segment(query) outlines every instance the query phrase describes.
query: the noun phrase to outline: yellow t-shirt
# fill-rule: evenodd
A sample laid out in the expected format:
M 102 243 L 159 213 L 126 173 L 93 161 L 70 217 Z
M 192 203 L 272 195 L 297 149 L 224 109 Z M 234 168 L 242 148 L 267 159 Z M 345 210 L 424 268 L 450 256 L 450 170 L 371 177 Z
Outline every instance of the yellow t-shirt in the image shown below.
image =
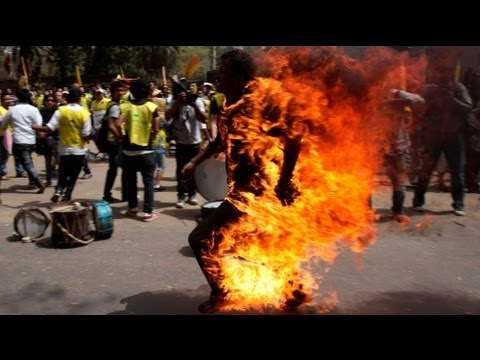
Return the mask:
M 60 144 L 64 146 L 73 147 L 84 147 L 85 141 L 82 134 L 84 123 L 88 120 L 90 116 L 89 112 L 82 108 L 83 109 L 79 111 L 75 111 L 71 109 L 67 106 L 62 106 L 58 109 L 60 113 L 59 124 Z
M 137 105 L 130 103 L 125 103 L 120 105 L 121 112 L 125 120 L 125 131 L 131 144 L 135 144 L 141 146 L 148 146 L 149 144 L 152 127 L 153 114 L 157 109 L 157 105 L 148 101 L 141 105 Z

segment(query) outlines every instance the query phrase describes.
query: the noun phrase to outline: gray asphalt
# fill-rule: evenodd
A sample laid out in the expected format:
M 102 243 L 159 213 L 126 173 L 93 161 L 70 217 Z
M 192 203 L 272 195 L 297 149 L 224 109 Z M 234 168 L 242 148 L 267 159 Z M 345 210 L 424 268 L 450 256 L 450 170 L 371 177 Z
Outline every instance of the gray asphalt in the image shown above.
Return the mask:
M 114 211 L 114 233 L 111 239 L 94 242 L 86 246 L 66 249 L 53 248 L 50 242 L 51 226 L 44 237 L 33 243 L 22 243 L 14 233 L 13 219 L 21 207 L 36 206 L 47 211 L 53 187 L 40 196 L 28 188 L 28 179 L 12 178 L 1 183 L 3 205 L 0 210 L 0 314 L 90 314 L 94 315 L 115 314 L 166 314 L 170 315 L 197 314 L 197 305 L 208 297 L 209 289 L 187 244 L 187 236 L 196 224 L 195 219 L 200 213 L 200 206 L 186 205 L 185 209 L 175 209 L 174 159 L 169 158 L 163 184 L 168 191 L 155 193 L 155 204 L 159 217 L 149 224 L 122 216 L 120 211 L 125 209 L 125 203 L 111 205 Z M 312 303 L 299 307 L 298 314 L 480 314 L 480 200 L 478 194 L 466 194 L 466 217 L 457 217 L 450 213 L 450 194 L 436 192 L 428 193 L 426 206 L 430 211 L 424 215 L 410 213 L 412 221 L 407 227 L 391 222 L 388 217 L 390 204 L 390 188 L 383 186 L 374 196 L 374 206 L 379 214 L 385 216 L 377 223 L 379 234 L 378 239 L 361 254 L 355 254 L 347 249 L 341 252 L 328 272 Z M 106 162 L 92 162 L 93 179 L 79 181 L 73 197 L 82 200 L 97 200 L 101 198 L 107 166 Z M 34 155 L 35 164 L 43 176 L 43 158 Z M 329 306 L 328 300 L 334 291 L 338 300 L 337 305 Z M 10 176 L 15 176 L 11 157 L 8 166 Z M 113 196 L 120 197 L 118 178 Z M 412 192 L 407 195 L 407 206 L 411 203 Z M 325 271 L 320 265 L 317 271 Z

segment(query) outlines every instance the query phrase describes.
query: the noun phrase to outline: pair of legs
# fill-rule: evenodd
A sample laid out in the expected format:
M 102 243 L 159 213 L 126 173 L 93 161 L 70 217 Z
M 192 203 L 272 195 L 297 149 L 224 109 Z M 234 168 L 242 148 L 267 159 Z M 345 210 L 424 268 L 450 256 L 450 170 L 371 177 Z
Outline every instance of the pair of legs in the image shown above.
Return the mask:
M 118 145 L 111 143 L 113 144 L 109 144 L 108 155 L 109 167 L 107 171 L 104 189 L 103 194 L 103 199 L 107 201 L 114 201 L 118 199 L 112 198 L 112 190 L 115 180 L 117 176 L 119 165 L 118 159 L 121 149 L 120 145 Z M 127 185 L 126 174 L 122 169 L 121 179 L 122 187 L 122 200 L 126 201 L 128 197 L 127 194 Z
M 425 202 L 425 194 L 427 191 L 431 176 L 440 156 L 443 150 L 449 168 L 451 173 L 451 193 L 453 201 L 452 206 L 455 211 L 464 211 L 465 165 L 465 142 L 463 134 L 459 133 L 440 140 L 436 139 L 427 143 L 422 163 L 422 168 L 419 174 L 418 183 L 415 189 L 413 204 L 414 208 L 421 210 Z
M 15 158 L 18 162 L 25 170 L 27 173 L 31 183 L 36 185 L 39 189 L 39 193 L 43 193 L 44 187 L 39 176 L 36 171 L 32 161 L 31 154 L 35 145 L 29 144 L 21 144 L 13 143 L 13 153 Z
M 468 146 L 466 160 L 466 177 L 465 181 L 468 192 L 473 193 L 480 193 L 480 180 L 479 176 L 480 172 L 480 144 L 476 144 L 476 146 L 469 144 Z M 480 142 L 480 138 L 476 141 Z
M 8 151 L 5 147 L 3 143 L 3 136 L 0 136 L 0 178 L 2 177 L 6 177 L 8 172 L 7 171 L 7 163 L 9 155 Z
M 176 168 L 177 190 L 177 196 L 178 198 L 177 207 L 183 207 L 183 203 L 185 199 L 185 194 L 188 194 L 189 199 L 193 199 L 196 194 L 196 189 L 195 182 L 191 179 L 186 179 L 182 176 L 181 172 L 184 166 L 193 158 L 199 153 L 200 149 L 200 144 L 176 144 L 176 151 L 175 155 L 176 159 Z
M 127 192 L 128 206 L 129 210 L 135 211 L 138 205 L 137 192 L 137 172 L 141 173 L 144 186 L 144 197 L 143 212 L 150 215 L 153 211 L 154 193 L 154 183 L 155 161 L 154 152 L 146 154 L 135 156 L 122 155 L 122 164 L 126 179 L 127 187 Z
M 398 154 L 390 154 L 385 156 L 385 163 L 388 176 L 392 184 L 393 189 L 392 198 L 392 211 L 394 219 L 402 221 L 406 218 L 403 213 L 403 209 L 405 197 L 405 188 L 407 179 L 406 154 L 404 153 L 400 153 Z
M 219 264 L 212 264 L 213 259 L 209 259 L 208 265 L 202 255 L 206 252 L 213 252 L 217 251 L 222 238 L 218 231 L 229 224 L 237 221 L 240 217 L 243 214 L 227 201 L 224 201 L 220 206 L 197 226 L 190 234 L 188 240 L 189 244 L 193 251 L 196 259 L 207 281 L 211 288 L 211 293 L 208 301 L 200 305 L 199 311 L 209 313 L 217 311 L 228 289 L 221 288 L 221 281 L 223 277 L 220 271 L 212 274 L 207 267 Z M 220 266 L 214 266 L 216 267 L 220 269 Z
M 59 163 L 59 173 L 58 180 L 54 195 L 51 200 L 57 203 L 62 195 L 64 201 L 71 201 L 73 191 L 80 172 L 84 164 L 85 155 L 61 155 Z
M 220 230 L 230 224 L 237 222 L 243 214 L 228 201 L 224 201 L 220 206 L 197 226 L 190 234 L 188 240 L 190 246 L 194 253 L 196 259 L 211 289 L 210 298 L 199 306 L 199 311 L 203 313 L 212 313 L 218 311 L 225 299 L 228 289 L 223 288 L 221 284 L 224 275 L 221 272 L 220 264 L 216 262 L 215 257 L 209 257 L 207 263 L 203 255 L 207 253 L 213 254 L 217 253 L 220 245 L 223 240 Z M 288 298 L 284 306 L 284 310 L 290 311 L 294 310 L 305 301 L 308 301 L 308 296 L 300 286 L 298 290 L 294 290 L 292 296 Z M 214 272 L 208 271 L 212 268 L 219 269 Z
M 55 155 L 53 150 L 50 151 L 48 151 L 44 156 L 45 160 L 46 180 L 46 185 L 51 185 L 53 176 L 54 167 L 53 160 L 54 162 L 54 157 Z
M 161 181 L 165 170 L 166 157 L 165 152 L 162 147 L 162 149 L 161 150 L 157 150 L 155 153 L 156 166 L 155 179 L 154 190 L 157 191 L 163 191 L 167 189 L 161 185 Z

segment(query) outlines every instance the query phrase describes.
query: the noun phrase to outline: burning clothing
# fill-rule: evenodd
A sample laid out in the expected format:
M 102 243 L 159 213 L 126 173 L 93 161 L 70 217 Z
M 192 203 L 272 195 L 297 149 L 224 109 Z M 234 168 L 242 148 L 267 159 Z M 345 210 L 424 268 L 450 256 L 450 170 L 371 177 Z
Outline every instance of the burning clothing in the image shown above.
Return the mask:
M 280 82 L 257 80 L 249 82 L 239 100 L 227 107 L 225 101 L 219 116 L 219 133 L 213 145 L 216 150 L 225 152 L 229 186 L 229 191 L 225 202 L 190 234 L 189 243 L 206 278 L 212 289 L 210 300 L 201 306 L 206 308 L 199 311 L 209 312 L 214 310 L 218 298 L 222 298 L 229 289 L 223 288 L 222 283 L 224 276 L 220 262 L 214 257 L 205 258 L 205 254 L 223 252 L 228 246 L 223 241 L 222 229 L 234 224 L 251 209 L 255 207 L 253 203 L 260 196 L 270 196 L 284 205 L 290 204 L 299 193 L 291 183 L 293 172 L 300 148 L 298 138 L 294 135 L 290 117 L 277 106 Z M 293 97 L 281 92 L 282 99 L 288 103 Z M 237 239 L 237 245 L 241 246 L 242 239 Z M 232 253 L 236 252 L 232 247 Z
M 260 78 L 249 83 L 245 89 L 243 97 L 237 102 L 221 110 L 219 120 L 219 139 L 226 154 L 226 163 L 228 175 L 229 189 L 227 200 L 243 212 L 248 208 L 248 204 L 257 197 L 262 195 L 268 190 L 273 191 L 281 175 L 284 153 L 289 150 L 285 148 L 285 139 L 293 138 L 291 119 L 274 104 L 275 97 L 274 92 L 279 92 L 279 83 L 264 82 Z M 292 100 L 286 96 L 284 101 Z M 260 98 L 258 94 L 262 94 Z

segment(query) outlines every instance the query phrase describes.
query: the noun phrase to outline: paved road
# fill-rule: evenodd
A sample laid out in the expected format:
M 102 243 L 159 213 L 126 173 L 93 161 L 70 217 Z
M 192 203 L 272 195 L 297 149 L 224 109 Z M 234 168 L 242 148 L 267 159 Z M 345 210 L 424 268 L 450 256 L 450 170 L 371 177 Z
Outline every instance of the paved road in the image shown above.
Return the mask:
M 40 196 L 27 189 L 28 179 L 11 178 L 1 183 L 3 204 L 0 209 L 0 314 L 198 314 L 196 308 L 208 296 L 208 287 L 187 245 L 187 236 L 194 226 L 201 207 L 188 205 L 185 209 L 175 209 L 174 159 L 169 159 L 164 184 L 169 190 L 155 194 L 155 207 L 161 215 L 150 224 L 124 217 L 119 212 L 125 208 L 124 203 L 112 205 L 115 215 L 115 231 L 112 239 L 95 242 L 87 246 L 69 249 L 58 249 L 50 246 L 50 227 L 45 237 L 35 243 L 21 243 L 13 233 L 13 218 L 20 208 L 27 206 L 48 207 L 53 187 Z M 300 307 L 299 314 L 333 314 L 480 314 L 480 195 L 467 194 L 466 203 L 467 217 L 456 217 L 450 213 L 450 195 L 443 193 L 428 193 L 426 206 L 432 211 L 425 215 L 412 215 L 412 222 L 407 228 L 383 219 L 378 223 L 379 237 L 363 254 L 358 255 L 346 250 L 340 254 L 327 274 L 313 304 Z M 79 181 L 73 197 L 92 200 L 101 198 L 107 163 L 91 163 L 94 175 L 92 179 Z M 380 214 L 388 214 L 390 205 L 389 188 L 384 188 L 374 196 L 374 205 Z M 339 302 L 332 308 L 322 306 L 326 297 L 335 290 Z M 43 159 L 34 155 L 37 169 L 43 169 Z M 14 174 L 13 159 L 9 159 L 9 175 Z M 114 196 L 120 197 L 117 181 Z M 407 205 L 411 203 L 411 192 L 407 198 Z

